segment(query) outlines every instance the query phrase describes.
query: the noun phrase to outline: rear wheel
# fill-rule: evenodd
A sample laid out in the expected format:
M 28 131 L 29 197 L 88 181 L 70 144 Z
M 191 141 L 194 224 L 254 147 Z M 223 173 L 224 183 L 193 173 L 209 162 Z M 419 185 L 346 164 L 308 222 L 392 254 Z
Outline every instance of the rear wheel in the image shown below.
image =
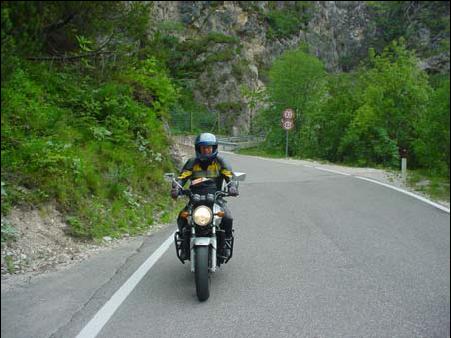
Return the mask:
M 204 301 L 209 298 L 210 290 L 209 266 L 208 267 L 209 259 L 209 246 L 200 246 L 195 248 L 195 279 L 197 295 L 199 301 Z

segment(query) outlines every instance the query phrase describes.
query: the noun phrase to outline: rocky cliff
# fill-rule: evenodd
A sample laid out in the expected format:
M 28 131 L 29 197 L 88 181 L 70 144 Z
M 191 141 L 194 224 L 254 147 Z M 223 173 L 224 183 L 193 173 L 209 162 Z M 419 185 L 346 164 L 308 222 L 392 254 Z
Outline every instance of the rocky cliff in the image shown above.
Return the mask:
M 368 49 L 375 40 L 378 28 L 366 2 L 360 1 L 155 1 L 152 14 L 155 25 L 152 32 L 158 31 L 162 27 L 179 27 L 175 29 L 166 29 L 166 33 L 176 39 L 177 43 L 185 46 L 180 52 L 190 49 L 190 54 L 185 53 L 185 60 L 182 55 L 175 63 L 183 64 L 182 69 L 190 68 L 188 79 L 196 100 L 204 104 L 212 111 L 219 111 L 221 118 L 220 124 L 230 130 L 245 132 L 249 130 L 252 107 L 242 93 L 243 85 L 252 92 L 262 88 L 267 80 L 267 72 L 273 60 L 286 50 L 298 47 L 302 44 L 323 61 L 328 72 L 348 71 L 357 65 L 367 54 Z M 423 61 L 422 67 L 426 69 L 433 67 L 449 67 L 449 51 L 447 55 L 434 56 Z M 193 48 L 197 48 L 198 52 L 193 52 Z M 427 35 L 423 30 L 423 38 Z

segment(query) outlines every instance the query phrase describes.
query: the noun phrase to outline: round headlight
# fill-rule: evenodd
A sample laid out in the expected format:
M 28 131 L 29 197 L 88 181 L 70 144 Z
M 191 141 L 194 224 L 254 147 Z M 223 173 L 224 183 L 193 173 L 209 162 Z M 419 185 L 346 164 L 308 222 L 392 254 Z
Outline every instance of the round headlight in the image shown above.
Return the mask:
M 194 210 L 193 215 L 193 219 L 196 224 L 200 226 L 204 226 L 210 223 L 212 219 L 212 213 L 211 209 L 205 206 L 199 206 Z

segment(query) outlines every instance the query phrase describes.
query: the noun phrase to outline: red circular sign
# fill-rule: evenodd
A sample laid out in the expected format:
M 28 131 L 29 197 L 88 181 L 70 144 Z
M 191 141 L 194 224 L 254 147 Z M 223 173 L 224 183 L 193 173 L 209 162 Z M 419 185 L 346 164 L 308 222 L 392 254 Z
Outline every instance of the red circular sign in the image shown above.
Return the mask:
M 284 120 L 282 123 L 282 125 L 283 129 L 288 130 L 292 129 L 294 126 L 294 122 L 291 120 Z
M 284 119 L 289 120 L 289 119 L 293 119 L 294 117 L 294 112 L 293 110 L 288 108 L 289 109 L 284 110 L 282 115 Z

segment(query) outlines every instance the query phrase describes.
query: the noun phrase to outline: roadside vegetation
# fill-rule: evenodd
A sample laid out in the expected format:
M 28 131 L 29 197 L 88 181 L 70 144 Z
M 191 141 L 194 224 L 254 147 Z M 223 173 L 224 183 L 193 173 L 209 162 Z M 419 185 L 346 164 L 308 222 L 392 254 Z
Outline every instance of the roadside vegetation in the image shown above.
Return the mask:
M 243 45 L 237 36 L 214 32 L 204 35 L 182 35 L 190 30 L 189 24 L 169 21 L 158 22 L 150 15 L 153 2 L 95 1 L 78 2 L 36 1 L 2 2 L 1 13 L 1 130 L 1 185 L 2 241 L 12 241 L 18 235 L 5 218 L 13 206 L 37 206 L 52 203 L 66 218 L 71 235 L 90 239 L 139 233 L 156 223 L 171 221 L 181 205 L 170 200 L 163 172 L 176 171 L 170 152 L 169 132 L 194 133 L 207 130 L 218 133 L 230 130 L 239 112 L 244 112 L 244 106 L 235 100 L 220 102 L 209 108 L 195 99 L 194 91 L 200 90 L 208 97 L 216 97 L 223 77 L 210 84 L 199 80 L 200 75 L 212 80 L 214 65 L 231 62 L 231 73 L 239 81 L 249 69 L 247 61 L 241 57 Z M 291 107 L 295 112 L 295 128 L 289 132 L 289 156 L 296 158 L 306 158 L 358 166 L 380 166 L 397 170 L 400 162 L 399 149 L 406 149 L 411 183 L 431 194 L 449 199 L 450 141 L 449 74 L 428 74 L 420 69 L 415 49 L 416 33 L 422 24 L 439 37 L 435 50 L 419 50 L 429 56 L 449 50 L 449 15 L 435 15 L 435 8 L 449 9 L 449 2 L 368 2 L 375 14 L 379 31 L 367 58 L 353 61 L 349 72 L 333 74 L 327 73 L 322 62 L 308 52 L 308 46 L 287 51 L 275 60 L 267 75 L 267 91 L 250 92 L 243 83 L 243 94 L 252 110 L 251 132 L 268 136 L 261 147 L 242 151 L 260 156 L 283 157 L 285 153 L 285 134 L 280 125 L 281 111 Z M 269 11 L 259 14 L 266 24 L 268 41 L 282 39 L 307 28 L 314 9 L 314 2 L 297 2 L 292 12 L 270 1 Z M 246 5 L 262 10 L 252 2 Z M 220 2 L 212 2 L 211 6 L 221 6 Z
M 258 148 L 244 150 L 240 153 L 271 156 L 285 156 L 285 131 L 280 127 L 281 112 L 288 107 L 296 111 L 295 128 L 289 131 L 289 157 L 322 160 L 354 166 L 380 166 L 390 169 L 400 168 L 400 149 L 406 149 L 409 168 L 412 174 L 411 183 L 418 179 L 412 177 L 423 177 L 432 184 L 425 184 L 425 191 L 449 199 L 450 118 L 449 97 L 449 74 L 430 76 L 420 69 L 415 54 L 406 48 L 404 39 L 392 41 L 379 55 L 373 49 L 358 69 L 348 73 L 328 74 L 319 59 L 309 54 L 305 48 L 286 52 L 273 63 L 266 95 L 267 107 L 258 117 L 255 127 L 258 132 L 267 132 L 266 141 Z M 440 188 L 431 188 L 442 181 Z
M 155 223 L 171 221 L 177 208 L 168 196 L 168 183 L 163 181 L 163 172 L 175 170 L 170 154 L 168 134 L 164 127 L 169 117 L 169 109 L 177 100 L 177 89 L 163 68 L 155 58 L 142 56 L 136 43 L 145 42 L 148 22 L 148 6 L 141 3 L 107 2 L 88 2 L 85 9 L 73 2 L 46 2 L 42 3 L 8 2 L 2 5 L 2 104 L 1 127 L 2 239 L 14 239 L 14 230 L 3 219 L 13 205 L 31 206 L 52 203 L 66 216 L 70 234 L 82 238 L 101 238 L 106 235 L 116 237 L 124 233 L 133 234 L 140 233 Z M 103 36 L 100 43 L 94 38 L 98 36 Z

